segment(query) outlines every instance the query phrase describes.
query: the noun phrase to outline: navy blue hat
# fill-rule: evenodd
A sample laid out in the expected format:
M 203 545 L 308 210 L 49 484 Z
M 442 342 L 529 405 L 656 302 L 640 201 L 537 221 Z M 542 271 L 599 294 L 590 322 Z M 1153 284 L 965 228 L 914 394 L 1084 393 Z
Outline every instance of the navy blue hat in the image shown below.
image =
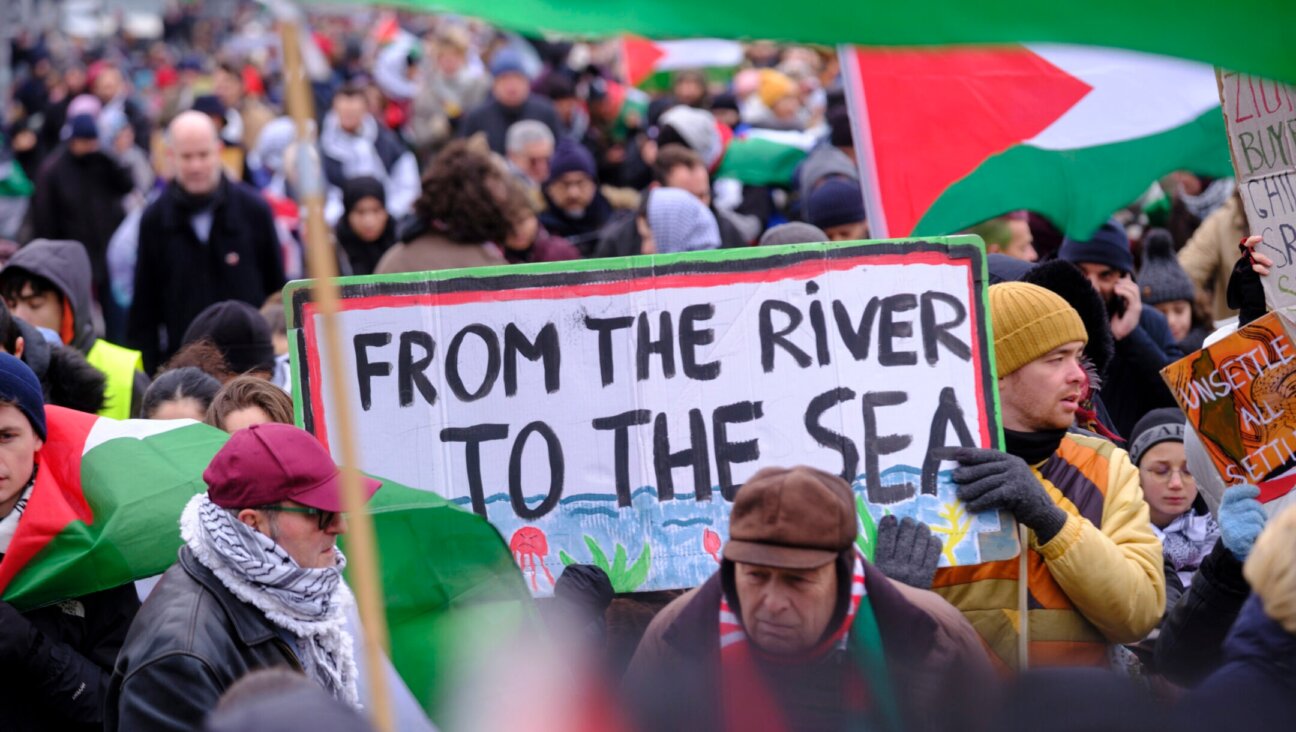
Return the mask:
M 1080 241 L 1066 236 L 1058 252 L 1058 258 L 1076 264 L 1084 262 L 1102 264 L 1122 272 L 1132 274 L 1134 262 L 1127 236 L 1122 226 L 1113 219 L 1109 219 L 1086 241 Z
M 70 123 L 71 139 L 98 139 L 98 131 L 95 119 L 91 114 L 80 114 L 73 117 Z
M 866 216 L 861 189 L 857 182 L 847 179 L 834 178 L 825 181 L 811 193 L 806 205 L 806 219 L 808 223 L 825 230 L 833 227 L 865 221 Z
M 583 145 L 572 140 L 564 139 L 559 141 L 550 162 L 550 174 L 547 182 L 551 182 L 570 172 L 583 172 L 592 179 L 596 179 L 596 168 L 593 156 Z
M 193 102 L 193 110 L 207 115 L 213 117 L 224 118 L 226 111 L 225 105 L 214 95 L 199 95 Z
M 46 426 L 43 394 L 41 384 L 33 371 L 19 359 L 9 354 L 0 352 L 0 400 L 14 403 L 27 417 L 39 439 L 46 439 Z
M 518 73 L 529 77 L 520 54 L 515 50 L 508 48 L 501 48 L 492 55 L 489 69 L 492 76 L 497 77 L 509 73 Z
M 1034 267 L 1034 263 L 1023 260 L 1000 253 L 989 253 L 987 257 L 987 267 L 989 274 L 990 285 L 1006 282 L 1019 281 L 1023 279 L 1030 270 Z

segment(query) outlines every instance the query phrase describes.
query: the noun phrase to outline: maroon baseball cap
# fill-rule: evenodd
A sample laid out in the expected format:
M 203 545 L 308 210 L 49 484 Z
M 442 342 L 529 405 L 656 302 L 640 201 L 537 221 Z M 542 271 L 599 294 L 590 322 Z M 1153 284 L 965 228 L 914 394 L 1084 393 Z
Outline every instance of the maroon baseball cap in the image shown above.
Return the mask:
M 340 489 L 341 475 L 331 456 L 313 435 L 292 425 L 267 422 L 235 432 L 212 460 L 203 475 L 211 501 L 222 508 L 238 509 L 269 505 L 288 500 L 325 511 L 338 512 L 343 510 Z M 380 481 L 361 476 L 365 499 L 369 500 L 381 485 Z

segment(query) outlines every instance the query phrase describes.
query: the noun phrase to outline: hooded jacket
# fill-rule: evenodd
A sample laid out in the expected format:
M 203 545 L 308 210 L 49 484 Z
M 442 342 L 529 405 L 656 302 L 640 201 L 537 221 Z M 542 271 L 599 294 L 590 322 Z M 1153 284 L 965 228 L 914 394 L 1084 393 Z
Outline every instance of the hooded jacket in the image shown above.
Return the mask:
M 83 247 L 77 241 L 61 240 L 36 240 L 19 250 L 9 261 L 5 271 L 20 270 L 46 279 L 58 289 L 65 305 L 65 318 L 69 310 L 72 317 L 71 340 L 65 344 L 81 352 L 93 366 L 104 372 L 106 379 L 106 404 L 98 411 L 101 415 L 121 419 L 138 415 L 143 394 L 151 381 L 143 371 L 142 355 L 137 351 L 131 351 L 96 337 L 92 320 L 92 276 L 90 262 Z

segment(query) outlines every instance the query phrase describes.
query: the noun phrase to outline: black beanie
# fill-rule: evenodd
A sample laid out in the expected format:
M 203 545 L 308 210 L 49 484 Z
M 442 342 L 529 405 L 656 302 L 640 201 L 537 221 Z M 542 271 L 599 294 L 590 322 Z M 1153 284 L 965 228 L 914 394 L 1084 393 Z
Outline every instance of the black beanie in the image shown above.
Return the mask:
M 385 190 L 382 182 L 371 176 L 359 176 L 345 181 L 341 187 L 343 205 L 346 213 L 350 213 L 357 204 L 365 198 L 371 197 L 376 198 L 382 207 L 386 207 L 386 199 Z
M 1058 258 L 1075 264 L 1084 263 L 1095 263 L 1105 265 L 1124 273 L 1133 273 L 1133 257 L 1130 249 L 1128 237 L 1120 224 L 1113 219 L 1109 219 L 1087 240 L 1074 239 L 1069 236 L 1064 239 L 1058 253 Z
M 228 300 L 211 304 L 196 317 L 185 332 L 182 342 L 182 346 L 204 339 L 211 341 L 222 353 L 230 370 L 237 374 L 257 370 L 273 372 L 275 367 L 275 356 L 269 326 L 258 310 L 241 301 Z
M 1184 414 L 1177 407 L 1167 407 L 1153 410 L 1147 413 L 1135 424 L 1128 443 L 1128 450 L 1132 462 L 1137 467 L 1147 450 L 1159 443 L 1169 441 L 1183 442 L 1186 422 Z
M 592 616 L 601 616 L 610 604 L 614 596 L 613 586 L 606 572 L 596 565 L 573 564 L 567 567 L 559 577 L 554 587 L 554 594 L 557 599 Z

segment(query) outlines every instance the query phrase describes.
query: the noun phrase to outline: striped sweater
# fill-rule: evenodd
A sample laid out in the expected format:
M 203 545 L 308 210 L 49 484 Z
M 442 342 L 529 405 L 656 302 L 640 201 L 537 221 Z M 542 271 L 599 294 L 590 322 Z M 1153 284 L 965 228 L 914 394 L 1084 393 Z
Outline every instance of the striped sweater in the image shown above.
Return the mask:
M 1031 666 L 1105 665 L 1109 644 L 1134 642 L 1144 637 L 1158 622 L 1165 608 L 1165 586 L 1160 543 L 1152 530 L 1137 471 L 1125 451 L 1096 436 L 1068 432 L 1053 455 L 1032 468 L 1051 498 L 1069 515 L 1059 534 L 1040 545 L 1031 531 L 1027 548 L 1027 614 Z M 1020 559 L 1007 560 L 938 570 L 933 589 L 962 611 L 1006 668 L 1015 668 L 1021 613 L 1018 591 Z

